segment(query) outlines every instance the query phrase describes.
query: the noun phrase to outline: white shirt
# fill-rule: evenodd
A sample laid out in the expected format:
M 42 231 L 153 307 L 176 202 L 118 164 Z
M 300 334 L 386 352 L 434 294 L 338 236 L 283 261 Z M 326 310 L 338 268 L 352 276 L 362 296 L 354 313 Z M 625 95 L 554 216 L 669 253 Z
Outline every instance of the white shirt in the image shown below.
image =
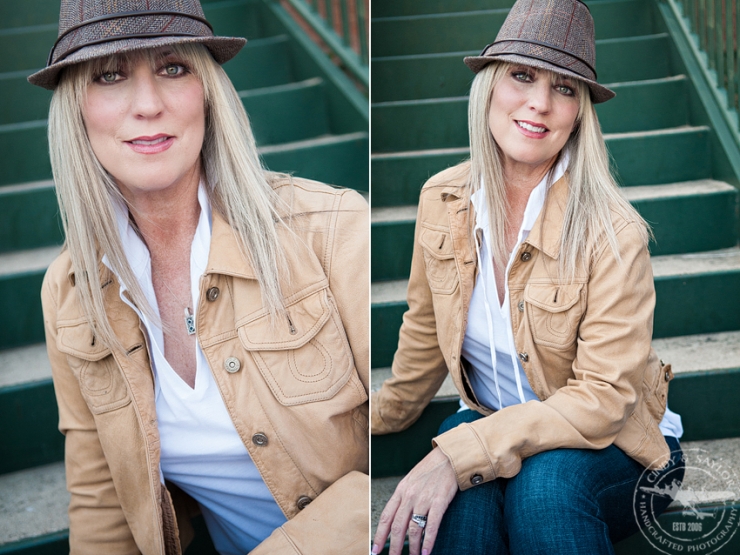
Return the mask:
M 461 352 L 470 365 L 468 376 L 473 390 L 480 404 L 494 410 L 533 400 L 538 400 L 527 379 L 517 355 L 510 313 L 510 299 L 508 285 L 508 275 L 516 253 L 522 242 L 526 240 L 544 205 L 548 184 L 553 184 L 565 174 L 569 160 L 568 152 L 564 152 L 559 162 L 551 171 L 551 180 L 546 175 L 530 194 L 517 240 L 507 264 L 503 305 L 499 305 L 497 287 L 493 267 L 493 259 L 488 247 L 491 243 L 490 220 L 483 186 L 470 197 L 476 213 L 474 233 L 479 239 L 476 243 L 477 247 L 479 274 L 475 284 L 469 308 L 467 326 Z M 667 409 L 659 428 L 663 434 L 680 438 L 683 432 L 680 416 Z
M 162 329 L 152 322 L 123 296 L 126 286 L 121 284 L 121 299 L 136 311 L 145 326 L 155 381 L 155 400 L 161 448 L 160 472 L 162 478 L 174 483 L 198 502 L 216 549 L 223 555 L 242 554 L 251 550 L 286 520 L 250 457 L 234 426 L 200 345 L 196 345 L 196 366 L 195 388 L 190 388 L 172 368 L 164 356 L 164 343 Z M 146 246 L 130 224 L 128 210 L 123 204 L 114 202 L 120 234 L 127 259 L 151 307 L 158 313 L 158 306 L 152 283 L 150 254 Z M 211 236 L 210 203 L 202 183 L 198 192 L 200 216 L 191 247 L 191 308 L 195 316 L 199 294 L 199 281 L 207 266 Z M 110 268 L 106 256 L 102 261 Z

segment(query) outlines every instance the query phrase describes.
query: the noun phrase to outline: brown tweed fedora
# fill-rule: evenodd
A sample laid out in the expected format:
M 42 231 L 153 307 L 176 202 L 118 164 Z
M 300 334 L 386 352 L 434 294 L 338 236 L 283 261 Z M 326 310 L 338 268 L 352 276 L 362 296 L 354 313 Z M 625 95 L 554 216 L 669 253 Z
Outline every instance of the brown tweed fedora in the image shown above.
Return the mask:
M 28 82 L 49 89 L 54 89 L 58 82 L 60 70 L 68 66 L 92 59 L 135 50 L 163 46 L 178 43 L 202 43 L 208 48 L 216 61 L 222 64 L 235 56 L 247 41 L 243 38 L 214 36 L 212 28 L 205 18 L 199 0 L 61 0 L 58 37 L 50 52 L 46 68 L 29 76 Z
M 473 72 L 477 73 L 488 64 L 495 60 L 500 60 L 547 70 L 581 80 L 589 86 L 593 103 L 603 102 L 615 97 L 614 92 L 596 82 L 594 24 L 593 19 L 587 6 L 579 0 L 517 0 L 509 13 L 494 42 L 486 46 L 479 56 L 465 57 L 464 61 Z

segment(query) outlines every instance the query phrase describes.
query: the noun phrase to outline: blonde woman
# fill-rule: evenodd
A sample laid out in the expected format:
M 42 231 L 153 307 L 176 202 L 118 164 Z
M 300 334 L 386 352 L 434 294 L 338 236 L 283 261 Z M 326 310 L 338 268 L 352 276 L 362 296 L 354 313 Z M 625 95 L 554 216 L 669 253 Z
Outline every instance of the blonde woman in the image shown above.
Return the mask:
M 613 554 L 612 543 L 638 530 L 632 498 L 646 467 L 680 483 L 684 471 L 678 439 L 682 433 L 680 417 L 665 408 L 670 370 L 650 348 L 655 294 L 648 250 L 649 231 L 644 221 L 621 196 L 608 168 L 608 158 L 593 104 L 611 99 L 615 94 L 595 81 L 593 21 L 587 7 L 577 0 L 517 0 L 494 43 L 464 62 L 476 73 L 469 104 L 470 161 L 436 175 L 422 188 L 406 312 L 393 365 L 393 376 L 372 399 L 372 433 L 401 431 L 416 420 L 449 372 L 461 396 L 462 409 L 443 423 L 431 452 L 402 480 L 381 515 L 372 550 L 376 554 L 390 536 L 390 555 L 398 555 L 408 531 L 410 554 Z M 671 499 L 652 498 L 653 517 L 665 509 Z
M 245 39 L 214 36 L 197 0 L 122 3 L 102 0 L 62 0 L 59 35 L 45 69 L 29 77 L 31 83 L 54 90 L 49 119 L 50 152 L 66 237 L 65 249 L 48 270 L 42 292 L 47 340 L 65 445 L 72 554 L 181 554 L 192 536 L 189 517 L 200 509 L 219 553 L 359 553 L 367 550 L 367 205 L 357 193 L 268 172 L 261 167 L 249 123 L 236 92 L 219 64 L 236 55 Z

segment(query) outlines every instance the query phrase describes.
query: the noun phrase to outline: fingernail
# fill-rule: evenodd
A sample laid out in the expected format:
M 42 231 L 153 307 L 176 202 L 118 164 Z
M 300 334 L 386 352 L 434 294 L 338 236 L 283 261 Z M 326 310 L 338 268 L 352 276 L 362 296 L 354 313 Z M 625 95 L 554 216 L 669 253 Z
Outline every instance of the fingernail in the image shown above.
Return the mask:
M 379 552 L 379 548 L 377 544 L 373 544 L 371 551 L 371 555 L 377 555 Z
M 429 550 L 427 549 L 423 549 L 422 551 L 422 555 L 427 555 L 429 554 Z

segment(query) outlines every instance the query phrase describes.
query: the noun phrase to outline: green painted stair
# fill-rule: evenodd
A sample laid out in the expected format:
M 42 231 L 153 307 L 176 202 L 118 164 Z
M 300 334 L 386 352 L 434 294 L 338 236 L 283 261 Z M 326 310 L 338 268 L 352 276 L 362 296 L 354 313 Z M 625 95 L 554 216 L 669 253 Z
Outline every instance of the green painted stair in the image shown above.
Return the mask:
M 722 140 L 724 132 L 715 122 L 682 50 L 658 0 L 586 0 L 596 23 L 598 80 L 618 92 L 616 99 L 596 107 L 623 194 L 652 225 L 656 240 L 650 244 L 657 296 L 653 342 L 661 357 L 674 364 L 677 376 L 670 389 L 669 404 L 683 417 L 686 441 L 708 441 L 717 455 L 737 452 L 740 416 L 734 394 L 740 387 L 740 252 L 738 248 L 738 174 L 733 171 L 733 147 Z M 372 385 L 375 390 L 388 377 L 403 312 L 407 309 L 405 298 L 419 191 L 426 178 L 468 157 L 467 94 L 473 75 L 461 61 L 465 55 L 477 55 L 494 37 L 514 0 L 432 0 L 425 2 L 380 0 L 373 3 L 372 162 Z M 374 492 L 374 518 L 394 483 L 428 451 L 438 424 L 458 407 L 458 395 L 448 380 L 417 423 L 403 433 L 372 437 Z M 650 553 L 650 548 L 638 538 L 618 547 L 618 553 Z
M 20 515 L 0 514 L 0 553 L 67 553 L 66 508 L 63 474 L 63 438 L 57 429 L 56 403 L 45 348 L 39 289 L 47 266 L 59 253 L 63 238 L 49 162 L 46 123 L 51 92 L 27 84 L 26 77 L 43 66 L 57 33 L 59 0 L 28 0 L 0 3 L 0 213 L 0 291 L 5 317 L 0 325 L 0 416 L 6 424 L 0 433 L 0 512 L 25 503 Z M 274 0 L 202 0 L 204 10 L 218 35 L 247 36 L 248 42 L 242 52 L 224 66 L 248 111 L 262 159 L 269 168 L 367 192 L 369 188 L 368 101 Z M 28 484 L 39 484 L 38 492 L 27 493 Z

